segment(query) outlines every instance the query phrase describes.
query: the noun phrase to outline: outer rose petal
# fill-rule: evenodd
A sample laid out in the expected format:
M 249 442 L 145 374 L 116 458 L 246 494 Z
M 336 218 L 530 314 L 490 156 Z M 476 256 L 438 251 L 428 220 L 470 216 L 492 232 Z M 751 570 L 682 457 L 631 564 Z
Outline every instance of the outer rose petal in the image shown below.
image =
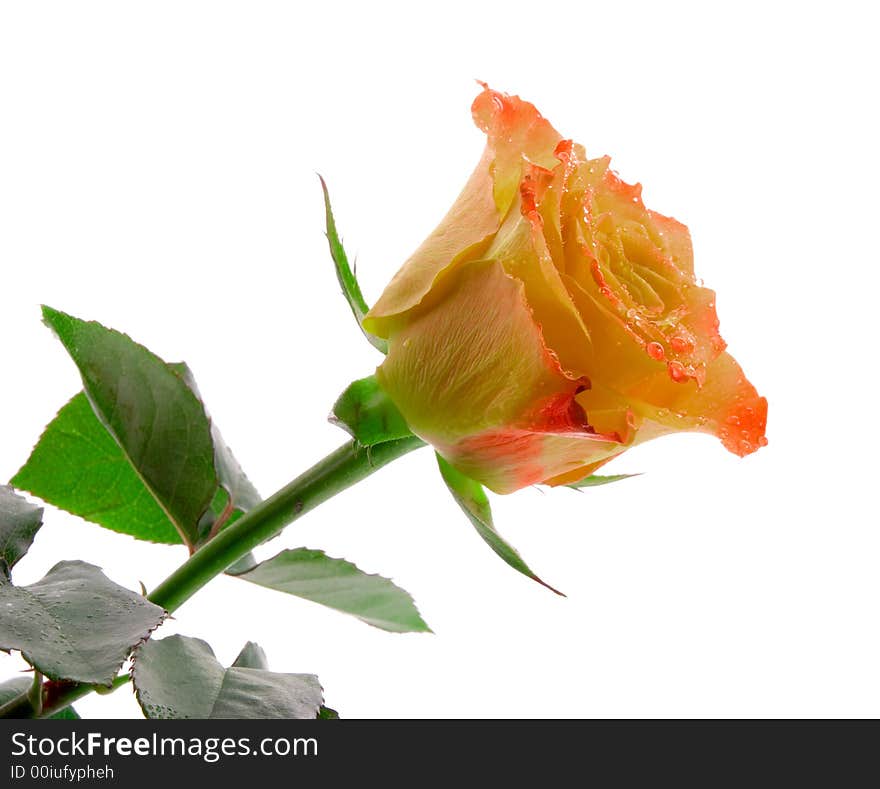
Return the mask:
M 467 440 L 451 449 L 449 461 L 465 474 L 479 481 L 495 493 L 507 494 L 526 486 L 541 483 L 554 485 L 561 484 L 559 480 L 576 481 L 592 472 L 580 470 L 598 468 L 621 452 L 619 444 L 607 438 L 596 435 L 575 437 L 537 432 L 507 430 L 487 433 Z
M 495 204 L 502 215 L 509 209 L 519 190 L 522 174 L 523 159 L 548 169 L 556 166 L 558 162 L 555 151 L 562 137 L 531 103 L 524 101 L 517 96 L 511 96 L 489 89 L 485 84 L 483 92 L 477 96 L 472 106 L 472 111 L 475 123 L 488 135 L 488 147 L 496 151 L 493 166 Z
M 626 448 L 624 447 L 613 454 L 599 461 L 579 467 L 573 471 L 550 478 L 544 481 L 549 486 L 556 486 L 569 485 L 580 481 L 594 473 L 609 461 L 621 454 Z
M 683 429 L 709 433 L 719 438 L 728 450 L 741 456 L 747 455 L 766 445 L 767 400 L 759 395 L 754 387 L 746 378 L 741 368 L 730 354 L 724 353 L 709 365 L 703 387 L 692 381 L 682 384 L 674 384 L 667 376 L 659 375 L 644 384 L 643 393 L 644 400 L 638 405 L 647 422 L 636 442 Z
M 553 152 L 561 137 L 531 104 L 516 97 L 499 93 L 484 86 L 483 92 L 477 96 L 472 107 L 475 123 L 487 133 L 487 146 L 479 163 L 453 206 L 435 230 L 403 265 L 364 320 L 365 329 L 375 335 L 388 338 L 401 322 L 400 316 L 422 303 L 435 286 L 460 263 L 480 258 L 517 196 L 524 165 L 523 156 L 542 166 L 551 167 L 558 163 Z
M 565 473 L 619 449 L 616 437 L 594 434 L 574 399 L 582 384 L 564 374 L 554 356 L 549 353 L 525 299 L 523 284 L 507 275 L 499 261 L 477 261 L 463 265 L 441 300 L 398 330 L 386 359 L 377 372 L 377 380 L 398 406 L 413 431 L 431 444 L 453 465 L 497 492 L 507 492 Z
M 497 230 L 502 218 L 496 210 L 492 194 L 492 181 L 490 169 L 494 154 L 488 146 L 478 165 L 453 206 L 438 226 L 398 271 L 363 321 L 364 328 L 374 335 L 387 338 L 393 333 L 395 325 L 400 322 L 397 318 L 420 304 L 444 272 L 455 267 L 457 262 L 479 258 Z
M 712 433 L 721 439 L 727 449 L 741 455 L 748 454 L 766 444 L 767 401 L 758 395 L 730 354 L 723 353 L 708 364 L 701 384 L 694 380 L 677 382 L 670 377 L 665 361 L 651 359 L 633 339 L 622 323 L 604 311 L 601 302 L 569 279 L 567 283 L 578 307 L 591 329 L 597 365 L 602 369 L 601 384 L 605 386 L 612 382 L 622 407 L 629 407 L 640 421 L 634 443 L 640 443 L 663 434 L 684 430 Z M 599 402 L 591 402 L 603 389 L 597 387 L 578 395 L 577 399 L 596 429 L 609 430 L 610 422 L 600 420 L 596 407 L 603 408 L 604 420 L 613 419 L 613 410 Z

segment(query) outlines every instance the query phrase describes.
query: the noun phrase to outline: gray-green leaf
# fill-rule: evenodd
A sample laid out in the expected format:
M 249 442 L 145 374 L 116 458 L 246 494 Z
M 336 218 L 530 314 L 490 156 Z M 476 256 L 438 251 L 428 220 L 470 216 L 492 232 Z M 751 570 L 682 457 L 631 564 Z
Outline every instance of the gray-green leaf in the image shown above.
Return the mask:
M 387 354 L 388 348 L 386 340 L 376 337 L 363 329 L 363 319 L 369 310 L 358 283 L 354 272 L 349 264 L 344 248 L 338 235 L 332 210 L 328 190 L 324 179 L 319 176 L 324 196 L 326 223 L 326 233 L 339 284 L 360 329 L 368 341 L 381 352 Z
M 559 595 L 564 596 L 563 593 L 546 583 L 533 572 L 514 548 L 501 537 L 494 527 L 489 500 L 483 488 L 479 483 L 463 474 L 437 454 L 437 458 L 441 474 L 454 498 L 484 541 L 491 547 L 493 551 L 511 567 Z
M 125 335 L 94 322 L 87 322 L 44 306 L 44 320 L 60 339 L 79 369 L 87 396 L 97 417 L 123 451 L 131 465 L 187 544 L 197 543 L 199 520 L 212 501 L 218 485 L 210 423 L 201 402 L 181 377 L 173 372 L 163 360 Z
M 42 522 L 43 510 L 17 494 L 8 486 L 0 486 L 0 575 L 8 577 L 13 566 L 27 553 Z
M 264 650 L 257 643 L 248 641 L 245 645 L 232 665 L 233 667 L 269 670 L 268 661 Z M 331 708 L 325 706 L 321 706 L 317 715 L 317 719 L 338 719 L 339 715 L 337 711 Z
M 200 639 L 175 635 L 161 640 L 151 639 L 136 650 L 134 659 L 132 677 L 138 700 L 147 718 L 182 718 L 313 719 L 317 717 L 323 701 L 322 690 L 316 676 L 311 674 L 286 674 L 237 665 L 225 669 L 217 660 L 210 646 Z
M 403 416 L 375 379 L 375 375 L 352 382 L 338 399 L 334 405 L 330 421 L 344 429 L 363 446 L 371 446 L 391 440 L 413 436 Z
M 0 580 L 0 649 L 21 651 L 27 661 L 50 679 L 71 680 L 92 684 L 109 685 L 134 646 L 147 637 L 164 619 L 165 611 L 142 596 L 116 584 L 105 576 L 98 567 L 79 561 L 65 561 L 54 566 L 42 580 L 28 586 L 17 587 L 5 580 Z
M 268 661 L 264 650 L 257 643 L 248 641 L 245 645 L 232 665 L 233 667 L 269 670 Z M 331 708 L 325 706 L 321 706 L 317 715 L 317 719 L 338 719 L 339 715 L 337 711 Z
M 268 670 L 268 661 L 265 651 L 257 643 L 249 641 L 244 646 L 232 665 L 234 667 L 261 669 Z
M 387 579 L 380 576 L 365 573 L 346 560 L 328 557 L 323 551 L 300 548 L 295 550 L 285 550 L 237 577 L 259 585 L 291 594 L 354 616 L 371 625 L 390 632 L 431 632 L 421 617 L 410 595 Z

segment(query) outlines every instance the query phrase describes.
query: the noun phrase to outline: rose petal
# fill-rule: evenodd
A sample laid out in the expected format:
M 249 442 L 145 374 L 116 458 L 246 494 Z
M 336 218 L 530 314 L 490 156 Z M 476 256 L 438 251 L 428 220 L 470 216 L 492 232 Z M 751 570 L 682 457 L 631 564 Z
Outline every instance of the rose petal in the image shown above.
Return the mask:
M 507 274 L 499 261 L 477 261 L 462 266 L 442 299 L 398 331 L 387 357 L 377 372 L 377 380 L 399 408 L 413 432 L 435 446 L 444 457 L 463 472 L 496 490 L 506 492 L 576 468 L 607 453 L 618 437 L 595 434 L 574 399 L 582 384 L 563 373 L 555 356 L 549 353 L 528 305 L 523 284 Z
M 544 484 L 554 487 L 558 486 L 569 485 L 580 481 L 594 473 L 608 462 L 621 454 L 627 448 L 623 447 L 604 459 L 579 467 L 572 471 L 545 480 Z
M 476 125 L 486 133 L 488 146 L 495 151 L 493 167 L 494 183 L 494 199 L 500 214 L 505 214 L 512 204 L 518 192 L 522 176 L 523 159 L 548 169 L 553 168 L 559 162 L 555 152 L 562 137 L 532 104 L 519 98 L 492 90 L 484 84 L 484 90 L 476 98 L 471 108 Z
M 493 427 L 510 425 L 526 416 L 536 401 L 575 388 L 575 384 L 562 373 L 556 360 L 549 354 L 524 297 L 524 286 L 506 274 L 501 264 L 495 261 L 478 261 L 462 265 L 443 298 L 398 331 L 386 359 L 377 372 L 378 381 L 399 408 L 414 432 L 439 447 Z
M 401 321 L 395 319 L 419 305 L 443 274 L 452 270 L 461 262 L 479 258 L 499 226 L 501 219 L 495 208 L 490 171 L 493 154 L 488 147 L 480 162 L 453 206 L 441 222 L 395 275 L 379 299 L 365 317 L 363 323 L 365 329 L 372 334 L 384 338 L 389 338 Z
M 707 367 L 704 384 L 699 387 L 695 381 L 675 385 L 667 376 L 659 375 L 644 385 L 635 406 L 650 423 L 638 437 L 638 442 L 677 430 L 689 430 L 709 433 L 719 438 L 728 450 L 741 456 L 747 455 L 766 445 L 767 401 L 746 378 L 740 366 L 729 353 L 723 353 Z
M 533 202 L 530 210 L 524 198 L 520 198 L 520 210 L 511 210 L 486 253 L 486 258 L 500 261 L 506 273 L 523 283 L 526 301 L 541 329 L 546 346 L 552 349 L 563 369 L 572 378 L 585 377 L 593 366 L 592 350 L 589 333 L 554 264 L 543 233 L 543 222 L 538 212 L 538 204 L 547 195 L 536 192 L 528 197 Z
M 431 290 L 459 265 L 480 258 L 517 196 L 524 166 L 524 154 L 531 162 L 550 168 L 558 163 L 554 150 L 561 137 L 531 104 L 516 97 L 498 93 L 485 86 L 473 103 L 474 120 L 487 134 L 487 145 L 481 159 L 461 193 L 443 220 L 399 270 L 363 322 L 364 328 L 373 335 L 388 339 L 404 321 L 402 316 L 422 303 Z
M 542 433 L 511 429 L 487 432 L 467 439 L 449 449 L 447 460 L 467 475 L 479 481 L 495 493 L 507 494 L 527 486 L 541 483 L 558 484 L 557 479 L 577 480 L 588 474 L 577 474 L 583 468 L 597 468 L 621 452 L 620 445 L 606 437 L 595 435 L 570 436 L 565 434 Z

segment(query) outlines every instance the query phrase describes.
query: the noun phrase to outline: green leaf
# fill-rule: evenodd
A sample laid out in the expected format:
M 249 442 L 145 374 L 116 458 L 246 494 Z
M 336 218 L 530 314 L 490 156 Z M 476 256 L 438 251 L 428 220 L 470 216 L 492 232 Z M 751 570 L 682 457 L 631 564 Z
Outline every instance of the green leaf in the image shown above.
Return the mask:
M 344 429 L 363 446 L 372 446 L 386 441 L 413 436 L 404 418 L 373 376 L 353 381 L 334 404 L 330 421 Z
M 43 579 L 29 586 L 16 587 L 6 580 L 0 580 L 0 649 L 21 651 L 27 661 L 51 680 L 72 680 L 92 684 L 109 685 L 134 646 L 146 638 L 165 618 L 165 611 L 142 596 L 112 582 L 96 566 L 80 561 L 66 561 L 55 565 Z
M 44 432 L 26 463 L 13 478 L 12 483 L 51 504 L 103 527 L 147 541 L 170 544 L 182 544 L 181 536 L 116 442 L 98 420 L 84 393 L 79 393 L 65 405 Z
M 60 508 L 109 529 L 147 541 L 180 545 L 182 537 L 161 501 L 112 434 L 99 419 L 85 393 L 80 393 L 65 405 L 44 432 L 28 460 L 13 479 L 13 484 Z M 194 527 L 198 544 L 260 501 L 260 496 L 244 473 L 205 410 L 193 376 L 185 363 L 164 365 L 173 376 L 172 384 L 178 388 L 182 382 L 196 399 L 202 415 L 197 421 L 209 427 L 212 450 L 209 457 L 216 472 L 216 482 L 210 504 Z M 178 446 L 171 443 L 166 449 L 171 464 L 177 463 Z
M 572 483 L 566 486 L 575 489 L 580 489 L 608 484 L 633 477 L 640 476 L 640 474 L 619 474 L 617 475 L 609 475 L 605 476 L 599 475 L 594 475 L 588 476 L 578 482 Z
M 322 706 L 319 711 L 317 718 L 320 719 L 339 719 L 340 717 L 338 712 L 334 709 L 326 706 Z
M 437 459 L 441 474 L 454 498 L 482 538 L 502 560 L 514 569 L 561 596 L 565 595 L 539 578 L 528 566 L 516 550 L 504 540 L 494 527 L 489 500 L 483 488 L 479 483 L 463 474 L 437 454 Z
M 387 354 L 388 350 L 387 341 L 381 338 L 376 337 L 363 329 L 363 319 L 369 310 L 361 291 L 354 272 L 349 264 L 345 251 L 338 235 L 332 210 L 328 190 L 324 179 L 319 175 L 324 196 L 326 219 L 326 234 L 339 283 L 351 310 L 362 332 L 368 341 L 382 353 Z
M 80 715 L 76 711 L 73 706 L 68 706 L 49 716 L 45 719 L 68 720 L 73 720 L 80 719 Z
M 33 682 L 32 678 L 23 675 L 6 681 L 0 684 L 0 707 L 21 694 L 30 690 Z M 48 719 L 79 719 L 80 717 L 71 705 L 46 718 Z
M 431 632 L 421 617 L 410 595 L 387 579 L 380 576 L 365 573 L 346 560 L 328 557 L 323 551 L 300 548 L 295 550 L 286 550 L 257 565 L 254 569 L 235 576 L 256 584 L 297 596 L 354 616 L 375 627 L 392 632 Z
M 211 436 L 214 449 L 214 463 L 219 483 L 227 495 L 222 505 L 240 514 L 248 511 L 261 501 L 261 496 L 242 469 L 223 438 L 215 422 L 210 418 L 192 372 L 186 363 L 179 362 L 167 365 L 181 378 L 200 401 L 210 422 Z
M 17 494 L 8 486 L 0 486 L 0 575 L 7 577 L 15 564 L 27 553 L 42 522 L 43 510 Z
M 138 648 L 134 658 L 132 676 L 137 698 L 147 718 L 182 718 L 305 719 L 317 717 L 323 700 L 321 687 L 316 676 L 309 674 L 287 674 L 236 665 L 226 669 L 217 661 L 210 646 L 202 640 L 176 635 L 161 640 L 151 639 Z
M 157 356 L 125 335 L 94 322 L 86 322 L 44 306 L 44 320 L 59 338 L 78 367 L 83 380 L 85 392 L 98 418 L 119 445 L 135 471 L 188 545 L 197 543 L 199 520 L 212 501 L 218 485 L 210 423 L 201 402 L 180 376 L 176 374 Z
M 224 440 L 215 422 L 211 420 L 193 375 L 187 363 L 169 363 L 168 367 L 180 377 L 201 402 L 210 421 L 212 442 L 214 449 L 214 466 L 216 470 L 219 486 L 208 509 L 203 515 L 199 524 L 199 546 L 207 541 L 223 528 L 229 525 L 261 501 L 260 495 L 243 470 Z M 251 566 L 257 562 L 249 555 L 236 563 L 242 567 Z

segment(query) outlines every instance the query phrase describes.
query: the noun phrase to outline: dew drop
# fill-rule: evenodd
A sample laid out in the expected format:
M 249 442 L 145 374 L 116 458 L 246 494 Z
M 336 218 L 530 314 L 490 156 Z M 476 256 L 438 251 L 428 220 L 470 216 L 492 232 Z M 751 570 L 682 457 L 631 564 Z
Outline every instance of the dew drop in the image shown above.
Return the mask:
M 681 354 L 689 354 L 693 352 L 694 348 L 694 342 L 686 337 L 675 336 L 670 340 L 670 344 L 674 352 Z
M 649 342 L 646 346 L 646 352 L 651 358 L 657 361 L 662 361 L 666 355 L 663 346 L 657 342 Z
M 668 363 L 667 367 L 670 378 L 677 383 L 685 383 L 688 379 L 688 375 L 683 365 L 680 362 L 672 361 Z

